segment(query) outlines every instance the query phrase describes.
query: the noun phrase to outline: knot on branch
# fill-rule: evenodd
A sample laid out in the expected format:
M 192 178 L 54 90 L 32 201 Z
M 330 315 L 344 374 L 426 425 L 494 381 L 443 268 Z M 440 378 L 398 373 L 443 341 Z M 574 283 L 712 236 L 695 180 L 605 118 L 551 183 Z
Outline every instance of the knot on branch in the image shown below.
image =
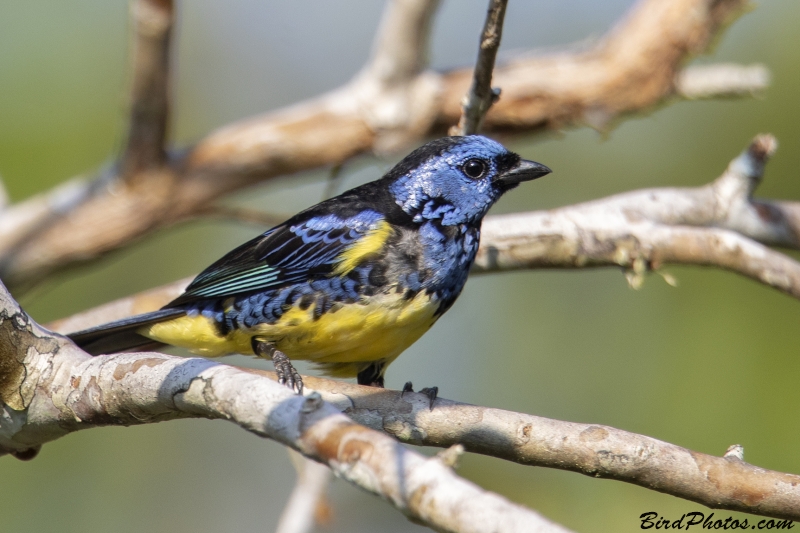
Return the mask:
M 0 312 L 0 401 L 14 410 L 21 411 L 27 408 L 33 396 L 33 386 L 25 385 L 28 372 L 26 365 L 26 360 L 29 356 L 48 353 L 55 354 L 58 350 L 59 346 L 54 338 L 37 336 L 34 332 L 29 318 L 26 313 L 17 308 L 11 308 L 7 305 Z
M 769 158 L 774 154 L 777 149 L 778 145 L 777 139 L 771 134 L 758 134 L 753 140 L 748 148 L 747 153 L 754 159 L 762 164 L 766 163 Z
M 744 447 L 739 444 L 735 444 L 728 447 L 728 448 L 723 456 L 723 458 L 730 460 L 744 461 Z

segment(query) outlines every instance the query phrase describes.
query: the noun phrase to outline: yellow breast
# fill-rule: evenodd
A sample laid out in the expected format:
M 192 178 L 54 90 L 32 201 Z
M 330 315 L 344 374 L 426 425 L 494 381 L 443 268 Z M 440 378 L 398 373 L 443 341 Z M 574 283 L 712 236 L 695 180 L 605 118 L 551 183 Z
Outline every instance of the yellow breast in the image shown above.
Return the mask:
M 304 310 L 296 306 L 286 311 L 277 323 L 257 325 L 251 328 L 237 330 L 223 336 L 213 321 L 201 315 L 182 317 L 143 328 L 140 333 L 152 339 L 172 345 L 184 347 L 197 354 L 212 357 L 235 353 L 252 354 L 251 340 L 253 336 L 260 336 L 274 343 L 277 348 L 292 359 L 303 359 L 339 368 L 338 374 L 355 374 L 363 365 L 353 365 L 352 370 L 340 371 L 344 366 L 335 363 L 364 363 L 381 360 L 391 361 L 415 341 L 433 325 L 438 304 L 427 295 L 421 293 L 410 299 L 403 298 L 403 294 L 392 291 L 386 294 L 378 294 L 356 303 L 336 305 L 330 310 L 315 319 L 313 305 Z

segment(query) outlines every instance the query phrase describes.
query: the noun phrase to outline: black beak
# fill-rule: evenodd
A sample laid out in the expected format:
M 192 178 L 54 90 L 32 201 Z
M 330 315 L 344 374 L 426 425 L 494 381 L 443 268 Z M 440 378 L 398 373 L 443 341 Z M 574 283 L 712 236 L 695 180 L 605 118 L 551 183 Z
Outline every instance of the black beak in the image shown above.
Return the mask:
M 507 171 L 501 174 L 497 177 L 497 181 L 507 187 L 512 187 L 522 182 L 532 180 L 547 175 L 553 171 L 546 166 L 536 162 L 522 159 L 519 163 Z

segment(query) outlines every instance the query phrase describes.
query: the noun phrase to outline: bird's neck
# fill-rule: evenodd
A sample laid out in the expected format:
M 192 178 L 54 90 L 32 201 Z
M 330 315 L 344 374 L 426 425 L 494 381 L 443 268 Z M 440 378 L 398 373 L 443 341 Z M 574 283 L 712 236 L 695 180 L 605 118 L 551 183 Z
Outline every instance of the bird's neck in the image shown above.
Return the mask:
M 408 296 L 423 292 L 440 302 L 437 315 L 444 313 L 453 303 L 463 288 L 478 248 L 480 233 L 480 224 L 443 225 L 441 220 L 435 219 L 416 224 L 414 228 L 405 228 L 396 233 L 395 237 L 389 245 L 386 264 L 389 277 L 399 290 L 407 291 Z
M 429 290 L 433 294 L 440 300 L 439 314 L 444 313 L 454 302 L 461 292 L 465 284 L 479 246 L 480 232 L 480 219 L 476 223 L 447 226 L 435 221 L 428 222 L 431 232 L 426 237 L 432 239 L 438 239 L 434 231 L 445 238 L 434 243 L 429 241 L 430 250 L 440 247 L 441 251 L 428 259 L 428 265 L 433 273 Z

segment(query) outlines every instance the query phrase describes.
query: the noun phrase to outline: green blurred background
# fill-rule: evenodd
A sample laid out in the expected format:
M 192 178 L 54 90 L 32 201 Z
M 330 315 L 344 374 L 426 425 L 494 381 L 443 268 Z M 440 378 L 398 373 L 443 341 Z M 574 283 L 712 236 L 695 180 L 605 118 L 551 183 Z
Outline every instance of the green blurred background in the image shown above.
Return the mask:
M 443 397 L 566 420 L 606 424 L 720 456 L 733 442 L 744 445 L 748 463 L 800 474 L 799 302 L 739 276 L 713 269 L 667 268 L 680 284 L 675 289 L 653 274 L 639 291 L 629 289 L 620 270 L 541 271 L 474 277 L 453 310 L 389 369 L 386 386 L 397 388 L 410 379 L 418 386 L 439 385 Z M 105 428 L 71 435 L 46 446 L 32 463 L 0 458 L 1 532 L 272 531 L 293 484 L 295 475 L 283 447 L 248 434 L 230 423 L 193 420 L 133 428 Z M 731 26 L 711 54 L 697 61 L 763 62 L 772 70 L 772 87 L 759 99 L 677 103 L 624 121 L 606 139 L 588 129 L 509 141 L 512 148 L 555 169 L 553 176 L 513 191 L 492 212 L 496 213 L 549 208 L 641 187 L 702 185 L 716 177 L 757 132 L 773 132 L 782 144 L 757 194 L 766 197 L 800 199 L 800 106 L 800 2 L 763 1 Z M 91 0 L 29 2 L 2 0 L 0 4 L 0 173 L 12 199 L 18 201 L 80 173 L 90 175 L 115 155 L 124 129 L 129 35 L 128 7 L 125 1 Z M 382 5 L 351 0 L 278 2 L 192 0 L 180 4 L 176 41 L 173 140 L 184 146 L 223 124 L 315 95 L 349 80 L 366 59 Z M 18 297 L 40 323 L 193 273 L 264 228 L 217 220 L 203 220 L 164 230 L 95 264 L 67 272 Z M 460 474 L 581 532 L 639 531 L 639 514 L 652 510 L 672 519 L 704 507 L 626 484 L 469 455 L 461 462 Z M 631 1 L 552 0 L 510 2 L 502 52 L 564 44 L 601 35 L 629 8 Z M 469 65 L 474 57 L 486 0 L 446 1 L 436 19 L 431 57 L 437 68 Z M 328 532 L 424 531 L 379 500 L 337 480 L 330 489 L 335 513 Z M 321 171 L 278 180 L 228 199 L 229 203 L 282 212 L 295 212 L 321 199 L 326 173 Z M 395 161 L 363 158 L 346 165 L 344 188 L 376 178 Z M 270 367 L 262 362 L 235 356 L 230 363 Z

